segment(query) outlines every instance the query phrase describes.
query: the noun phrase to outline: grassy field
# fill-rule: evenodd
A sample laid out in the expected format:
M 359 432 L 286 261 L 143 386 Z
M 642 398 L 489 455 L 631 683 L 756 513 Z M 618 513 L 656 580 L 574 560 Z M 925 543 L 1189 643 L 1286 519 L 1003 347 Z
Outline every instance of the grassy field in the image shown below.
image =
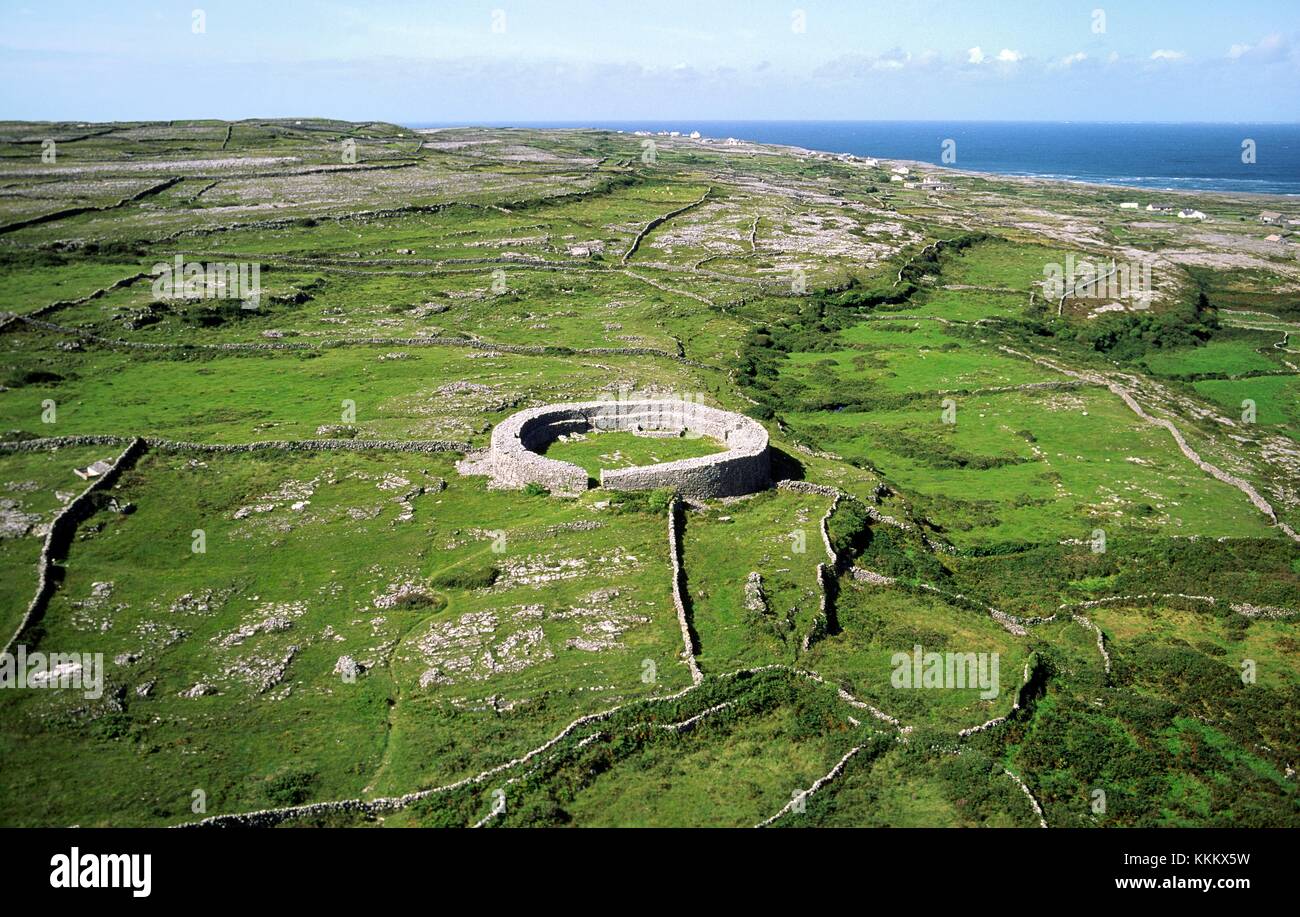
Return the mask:
M 1300 552 L 1275 520 L 1300 525 L 1296 355 L 1281 338 L 1297 319 L 1300 268 L 1255 258 L 1257 227 L 1233 216 L 1209 240 L 1177 221 L 1115 222 L 1116 195 L 1093 188 L 958 175 L 954 192 L 899 191 L 880 167 L 757 145 L 659 138 L 657 163 L 641 163 L 638 138 L 604 131 L 407 129 L 305 118 L 301 121 L 123 123 L 60 145 L 57 167 L 35 163 L 26 125 L 0 123 L 0 310 L 0 477 L 0 628 L 34 651 L 103 654 L 104 693 L 93 698 L 72 687 L 0 691 L 0 825 L 169 825 L 260 809 L 431 792 L 385 813 L 286 813 L 286 825 L 757 825 L 873 825 L 1032 826 L 1039 823 L 1017 774 L 1053 826 L 1300 825 L 1290 750 L 1298 746 Z M 456 468 L 511 413 L 550 402 L 686 396 L 761 420 L 772 438 L 774 476 L 793 483 L 737 498 L 686 501 L 680 516 L 684 628 L 674 604 L 667 493 L 589 490 L 576 498 L 498 489 Z M 1090 303 L 1044 301 L 1045 268 L 1067 257 L 1123 258 L 1167 251 L 1151 310 L 1093 312 Z M 40 619 L 14 633 L 36 590 L 38 553 L 54 516 L 87 486 L 72 469 L 117 456 L 123 446 L 41 438 L 98 436 L 183 440 L 149 449 L 88 505 L 50 575 L 56 587 Z M 708 455 L 724 448 L 712 439 L 597 433 L 552 444 L 547 455 L 599 471 Z M 258 298 L 182 298 L 131 277 L 176 259 L 259 267 Z M 915 648 L 998 659 L 998 689 L 897 687 L 895 655 Z M 297 447 L 222 454 L 202 446 L 349 440 L 357 451 Z M 1254 199 L 1209 196 L 1208 212 L 1249 215 Z M 829 564 L 820 529 L 831 508 L 838 563 Z M 1169 423 L 1215 475 L 1196 465 L 1156 420 Z M 411 441 L 444 441 L 452 451 L 400 451 Z M 1218 272 L 1190 266 L 1219 258 L 1239 266 Z
M 1284 425 L 1293 437 L 1300 435 L 1300 387 L 1295 376 L 1269 376 L 1235 380 L 1205 380 L 1194 383 L 1196 392 L 1224 409 L 1231 416 L 1240 416 L 1246 409 L 1244 402 L 1248 399 L 1254 402 L 1256 423 L 1271 425 Z
M 1064 392 L 1006 393 L 956 400 L 956 423 L 944 424 L 940 402 L 901 410 L 807 414 L 807 431 L 830 449 L 849 458 L 860 457 L 915 493 L 918 507 L 945 520 L 953 541 L 967 545 L 1087 537 L 1094 528 L 1148 531 L 1164 530 L 1183 535 L 1254 536 L 1266 533 L 1268 525 L 1247 505 L 1239 505 L 1228 486 L 1200 474 L 1169 448 L 1168 433 L 1140 423 L 1109 395 L 1088 388 Z M 1109 446 L 1100 452 L 1093 445 L 1103 436 Z
M 1146 362 L 1151 371 L 1161 376 L 1179 376 L 1211 373 L 1229 375 L 1236 375 L 1249 372 L 1277 370 L 1283 368 L 1279 362 L 1264 355 L 1260 348 L 1268 346 L 1264 339 L 1272 336 L 1261 335 L 1258 341 L 1235 341 L 1213 342 L 1203 347 L 1159 352 L 1151 355 Z
M 709 438 L 701 436 L 642 436 L 631 433 L 610 431 L 585 434 L 583 439 L 551 443 L 544 453 L 547 457 L 576 464 L 588 471 L 591 478 L 598 481 L 600 469 L 613 469 L 670 462 L 709 455 L 724 451 L 724 446 Z

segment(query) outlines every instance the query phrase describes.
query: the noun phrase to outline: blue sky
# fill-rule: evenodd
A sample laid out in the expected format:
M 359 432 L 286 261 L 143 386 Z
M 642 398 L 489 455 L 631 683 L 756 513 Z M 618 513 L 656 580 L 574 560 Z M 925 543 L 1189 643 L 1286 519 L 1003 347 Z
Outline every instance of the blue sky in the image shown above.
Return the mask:
M 404 122 L 620 119 L 863 119 L 1300 121 L 1300 3 L 1295 0 L 1147 0 L 1140 2 L 1045 0 L 897 0 L 890 2 L 787 0 L 487 0 L 346 3 L 281 0 L 186 0 L 182 2 L 0 0 L 0 118 L 87 120 L 315 115 Z M 195 9 L 203 11 L 203 30 L 195 32 Z

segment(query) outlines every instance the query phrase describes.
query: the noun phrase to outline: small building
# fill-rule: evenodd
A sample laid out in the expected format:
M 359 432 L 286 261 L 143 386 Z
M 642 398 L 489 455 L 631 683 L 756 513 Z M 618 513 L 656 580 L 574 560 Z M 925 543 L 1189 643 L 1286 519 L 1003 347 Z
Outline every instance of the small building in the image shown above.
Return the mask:
M 1274 233 L 1269 235 L 1265 237 L 1265 242 L 1277 243 L 1282 241 L 1282 235 Z
M 1146 210 L 1149 212 L 1158 212 L 1162 213 L 1167 212 L 1171 212 L 1175 209 L 1170 205 L 1152 203 L 1147 205 Z
M 897 166 L 891 170 L 893 173 L 902 176 L 906 176 L 910 175 L 910 168 L 905 166 Z
M 1177 215 L 1182 219 L 1189 219 L 1204 220 L 1207 218 L 1205 213 L 1194 209 L 1186 208 L 1179 211 Z
M 929 191 L 948 191 L 955 190 L 955 186 L 950 182 L 934 178 L 926 178 L 920 183 L 921 189 Z
M 1267 211 L 1262 211 L 1259 216 L 1259 221 L 1264 224 L 1274 225 L 1282 222 L 1283 218 L 1281 212 Z
M 897 182 L 901 183 L 905 181 L 902 175 L 894 174 L 890 176 L 890 182 Z
M 73 470 L 76 475 L 83 480 L 87 480 L 101 476 L 110 470 L 112 466 L 109 462 L 101 460 L 92 463 L 84 468 L 74 468 Z
M 689 138 L 695 140 L 699 140 L 701 137 L 701 133 L 697 130 L 690 132 Z
M 1135 210 L 1139 209 L 1139 202 L 1121 202 L 1119 206 L 1121 210 L 1122 209 L 1131 210 Z

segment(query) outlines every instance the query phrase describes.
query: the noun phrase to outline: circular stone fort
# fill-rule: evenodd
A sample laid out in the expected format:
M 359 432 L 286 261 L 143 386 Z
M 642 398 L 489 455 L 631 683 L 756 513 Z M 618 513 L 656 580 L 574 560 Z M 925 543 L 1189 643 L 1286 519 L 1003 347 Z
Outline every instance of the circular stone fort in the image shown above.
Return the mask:
M 555 493 L 573 495 L 588 489 L 588 471 L 572 463 L 547 458 L 539 453 L 564 434 L 614 431 L 660 435 L 698 434 L 712 438 L 726 447 L 724 452 L 671 462 L 600 471 L 600 486 L 620 490 L 672 489 L 686 496 L 702 498 L 744 495 L 767 488 L 771 482 L 768 434 L 764 427 L 750 417 L 685 400 L 611 400 L 542 406 L 518 412 L 494 427 L 488 451 L 460 464 L 462 473 L 490 475 L 496 487 L 519 488 L 537 483 Z

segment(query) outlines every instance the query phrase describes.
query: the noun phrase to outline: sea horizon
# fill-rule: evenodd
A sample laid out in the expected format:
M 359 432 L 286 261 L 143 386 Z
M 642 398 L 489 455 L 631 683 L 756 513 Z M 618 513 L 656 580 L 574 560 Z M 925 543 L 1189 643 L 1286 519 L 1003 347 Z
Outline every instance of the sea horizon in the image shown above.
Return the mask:
M 1162 191 L 1195 191 L 1300 196 L 1300 122 L 1262 121 L 1040 121 L 939 119 L 895 120 L 846 120 L 593 119 L 587 120 L 546 120 L 402 122 L 411 129 L 463 127 L 677 131 L 687 134 L 695 130 L 712 139 L 732 137 L 748 141 L 797 147 L 812 150 L 919 162 L 971 172 Z M 956 161 L 942 161 L 946 141 L 954 141 Z M 1245 141 L 1253 141 L 1253 162 L 1245 154 Z

